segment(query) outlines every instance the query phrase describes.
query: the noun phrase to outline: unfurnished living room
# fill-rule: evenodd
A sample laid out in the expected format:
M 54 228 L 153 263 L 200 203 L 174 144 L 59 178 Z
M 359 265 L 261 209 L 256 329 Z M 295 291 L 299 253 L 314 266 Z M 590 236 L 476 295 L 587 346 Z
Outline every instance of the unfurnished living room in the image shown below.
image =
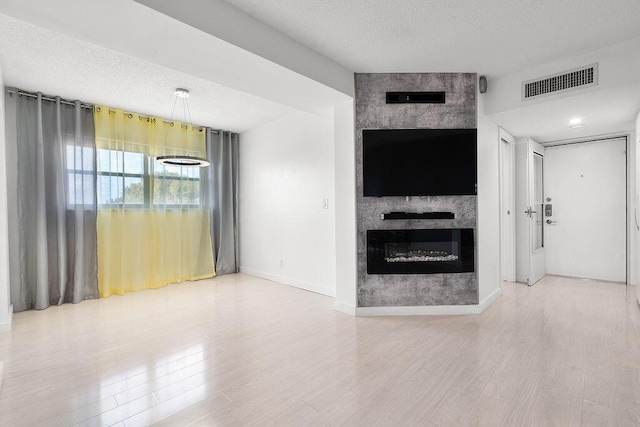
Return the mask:
M 640 0 L 447 1 L 163 0 L 0 0 L 0 401 L 0 426 L 266 426 L 633 426 L 640 420 Z

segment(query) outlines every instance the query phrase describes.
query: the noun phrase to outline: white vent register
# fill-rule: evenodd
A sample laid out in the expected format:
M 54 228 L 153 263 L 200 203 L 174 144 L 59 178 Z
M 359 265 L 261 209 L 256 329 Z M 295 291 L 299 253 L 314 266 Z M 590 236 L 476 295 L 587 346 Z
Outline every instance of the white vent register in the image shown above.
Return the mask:
M 566 91 L 594 86 L 598 85 L 598 63 L 555 74 L 542 78 L 530 80 L 522 83 L 522 99 L 523 101 L 544 95 L 557 93 Z

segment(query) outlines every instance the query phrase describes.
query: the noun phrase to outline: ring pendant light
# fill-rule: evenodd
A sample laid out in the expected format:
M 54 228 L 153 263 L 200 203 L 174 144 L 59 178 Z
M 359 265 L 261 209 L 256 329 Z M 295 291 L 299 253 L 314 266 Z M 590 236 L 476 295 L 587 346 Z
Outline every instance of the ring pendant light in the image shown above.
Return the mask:
M 201 157 L 188 155 L 189 154 L 167 155 L 164 154 L 166 141 L 169 131 L 167 130 L 161 156 L 156 157 L 156 162 L 160 164 L 185 167 L 205 167 L 210 165 L 210 162 L 206 159 Z M 170 120 L 171 122 L 171 126 L 173 126 L 173 117 L 178 98 L 182 98 L 183 110 L 186 122 L 186 115 L 189 114 L 189 124 L 193 127 L 188 101 L 189 91 L 183 88 L 177 88 L 175 91 L 175 98 Z M 189 132 L 187 132 L 186 137 L 188 140 L 189 136 Z

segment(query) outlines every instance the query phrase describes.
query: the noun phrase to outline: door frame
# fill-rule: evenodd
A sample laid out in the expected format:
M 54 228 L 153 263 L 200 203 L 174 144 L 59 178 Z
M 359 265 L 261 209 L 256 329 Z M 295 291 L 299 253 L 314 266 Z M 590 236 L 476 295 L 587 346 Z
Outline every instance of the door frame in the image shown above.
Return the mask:
M 544 159 L 545 147 L 541 144 L 529 137 L 526 140 L 526 205 L 528 210 L 533 210 L 540 215 L 540 224 L 542 236 L 541 246 L 537 249 L 534 246 L 535 239 L 534 236 L 537 231 L 535 221 L 537 217 L 531 213 L 528 214 L 527 231 L 528 240 L 527 244 L 528 250 L 527 286 L 532 286 L 540 280 L 546 275 L 546 252 L 544 242 L 545 227 L 543 210 L 544 200 Z M 542 160 L 541 181 L 542 200 L 540 200 L 540 205 L 536 204 L 535 183 L 536 174 L 535 161 L 537 155 Z
M 625 173 L 626 177 L 625 184 L 626 200 L 626 230 L 625 234 L 626 238 L 626 250 L 625 269 L 626 285 L 632 284 L 632 272 L 631 268 L 632 260 L 632 256 L 636 249 L 634 244 L 633 235 L 634 225 L 631 221 L 635 221 L 635 215 L 633 218 L 629 208 L 634 205 L 635 185 L 634 180 L 636 176 L 632 173 L 635 162 L 635 147 L 631 143 L 632 139 L 630 133 L 613 133 L 593 136 L 546 142 L 542 144 L 545 148 L 550 147 L 604 141 L 613 139 L 624 138 L 626 149 L 625 153 L 626 157 L 625 161 L 626 165 Z
M 501 282 L 507 281 L 516 282 L 516 248 L 515 241 L 516 237 L 515 204 L 516 183 L 515 178 L 515 148 L 516 140 L 511 134 L 501 127 L 499 127 L 499 202 L 500 206 L 499 213 L 500 249 L 500 258 L 499 263 Z M 510 194 L 506 194 L 507 187 L 504 182 L 505 171 L 511 181 Z M 508 144 L 510 148 L 510 153 L 505 149 Z M 511 214 L 506 214 L 508 210 Z

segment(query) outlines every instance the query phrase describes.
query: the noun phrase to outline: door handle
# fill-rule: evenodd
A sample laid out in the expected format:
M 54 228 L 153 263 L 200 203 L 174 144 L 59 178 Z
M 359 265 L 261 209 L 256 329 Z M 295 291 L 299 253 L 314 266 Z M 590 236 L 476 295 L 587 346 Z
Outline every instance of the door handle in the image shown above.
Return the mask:
M 552 221 L 551 219 L 547 219 L 546 222 L 548 224 L 554 224 L 558 222 L 556 221 Z
M 528 207 L 526 211 L 524 213 L 528 215 L 530 217 L 531 217 L 533 213 L 537 213 L 536 211 L 532 210 L 532 207 Z

